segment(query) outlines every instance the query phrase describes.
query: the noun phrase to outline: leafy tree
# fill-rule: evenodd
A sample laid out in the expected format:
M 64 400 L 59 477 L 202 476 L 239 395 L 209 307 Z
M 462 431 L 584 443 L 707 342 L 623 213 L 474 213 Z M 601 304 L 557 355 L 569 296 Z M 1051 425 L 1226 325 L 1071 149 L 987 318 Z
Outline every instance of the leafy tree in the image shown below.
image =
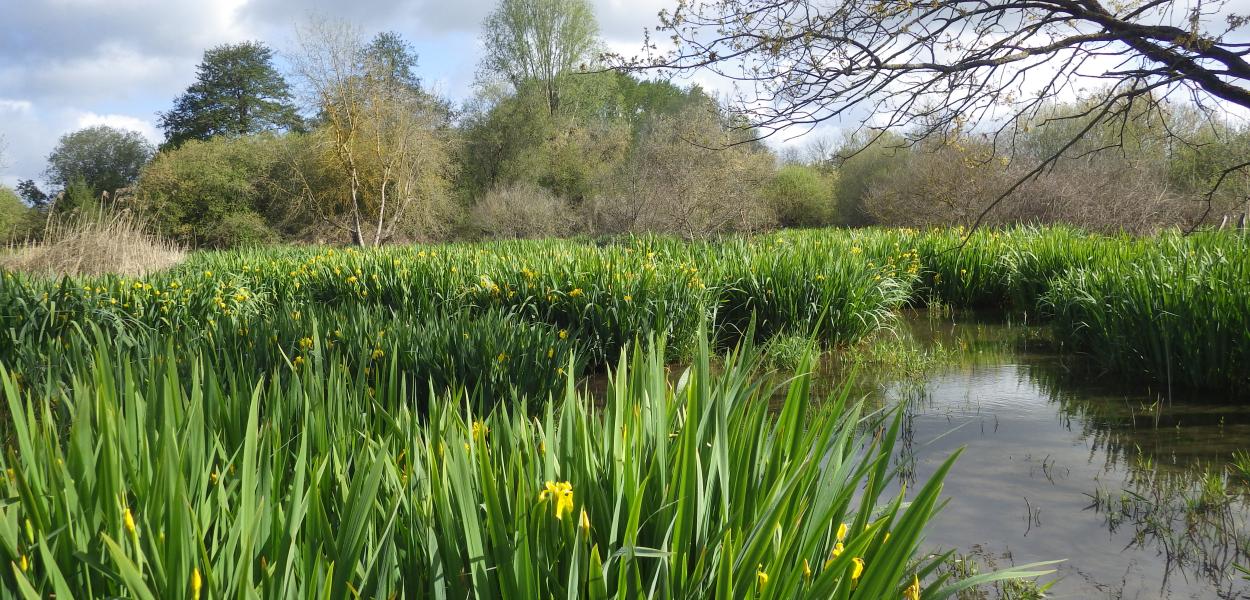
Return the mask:
M 160 115 L 160 125 L 166 134 L 166 145 L 176 147 L 191 139 L 205 140 L 218 135 L 244 135 L 262 132 L 299 129 L 301 122 L 285 80 L 273 65 L 273 51 L 260 42 L 244 42 L 237 44 L 225 44 L 207 50 L 197 69 L 197 81 L 175 100 L 173 109 Z
M 662 115 L 676 115 L 691 107 L 706 106 L 715 101 L 700 87 L 696 84 L 688 88 L 682 88 L 667 81 L 641 80 L 629 74 L 621 72 L 614 72 L 617 98 L 616 112 L 618 116 L 628 120 L 636 129 L 654 117 Z
M 716 103 L 696 86 L 685 90 L 666 82 L 642 82 L 627 74 L 609 72 L 588 74 L 566 74 L 560 77 L 565 100 L 556 113 L 549 112 L 543 86 L 537 81 L 526 82 L 513 94 L 494 100 L 485 98 L 463 118 L 463 143 L 461 155 L 460 191 L 473 200 L 492 190 L 517 184 L 540 185 L 575 206 L 594 196 L 603 179 L 618 169 L 653 118 L 679 114 L 690 107 L 705 110 Z
M 542 88 L 534 81 L 522 87 L 517 94 L 500 101 L 487 111 L 474 113 L 465 119 L 462 159 L 461 184 L 469 197 L 476 198 L 493 189 L 516 184 L 540 185 L 565 201 L 578 204 L 592 196 L 599 180 L 615 169 L 626 156 L 630 143 L 630 127 L 628 122 L 605 111 L 609 103 L 607 90 L 594 84 L 587 87 L 595 92 L 569 97 L 570 101 L 556 114 L 548 112 Z M 583 84 L 590 84 L 598 76 L 589 76 Z
M 399 34 L 392 31 L 377 33 L 364 48 L 362 59 L 368 77 L 376 79 L 371 85 L 390 89 L 403 90 L 421 103 L 424 109 L 430 111 L 432 116 L 439 120 L 439 127 L 450 127 L 452 115 L 451 106 L 445 99 L 438 97 L 424 88 L 421 79 L 417 74 L 419 58 L 411 44 Z
M 20 240 L 30 232 L 31 216 L 32 210 L 25 205 L 14 191 L 4 186 L 0 186 L 0 242 L 8 242 Z
M 904 139 L 892 133 L 871 138 L 867 142 L 854 138 L 847 140 L 835 154 L 845 158 L 839 162 L 836 194 L 837 218 L 842 225 L 861 226 L 873 224 L 874 218 L 863 202 L 871 186 L 877 181 L 902 168 L 906 163 L 908 155 Z
M 422 81 L 416 73 L 418 65 L 418 57 L 411 44 L 395 31 L 378 33 L 364 48 L 365 60 L 373 64 L 372 74 L 385 80 L 386 84 L 417 91 L 422 89 Z
M 486 54 L 481 65 L 487 73 L 503 77 L 518 90 L 528 81 L 536 81 L 543 91 L 548 111 L 554 115 L 561 103 L 560 75 L 581 69 L 593 60 L 598 46 L 598 26 L 588 0 L 501 0 L 494 12 L 484 21 L 482 39 Z
M 52 201 L 49 216 L 56 215 L 66 215 L 82 217 L 97 215 L 100 211 L 99 197 L 94 189 L 84 178 L 80 176 L 71 181 Z
M 32 207 L 40 209 L 45 208 L 50 200 L 48 194 L 41 190 L 32 179 L 20 180 L 15 188 L 16 192 L 20 198 Z
M 451 173 L 450 150 L 443 112 L 430 98 L 394 76 L 396 62 L 383 59 L 388 55 L 372 53 L 357 31 L 345 25 L 321 21 L 309 24 L 300 31 L 301 54 L 295 58 L 295 67 L 313 94 L 321 114 L 319 126 L 306 139 L 309 145 L 290 165 L 303 183 L 298 190 L 302 203 L 312 208 L 325 224 L 348 235 L 357 245 L 378 245 L 396 238 L 430 238 L 442 234 L 448 224 L 448 179 Z
M 63 189 L 69 188 L 71 183 L 81 180 L 93 197 L 107 191 L 111 192 L 131 185 L 138 177 L 143 166 L 153 154 L 153 147 L 138 132 L 118 129 L 104 125 L 90 127 L 62 136 L 57 145 L 48 158 L 47 180 L 54 185 Z

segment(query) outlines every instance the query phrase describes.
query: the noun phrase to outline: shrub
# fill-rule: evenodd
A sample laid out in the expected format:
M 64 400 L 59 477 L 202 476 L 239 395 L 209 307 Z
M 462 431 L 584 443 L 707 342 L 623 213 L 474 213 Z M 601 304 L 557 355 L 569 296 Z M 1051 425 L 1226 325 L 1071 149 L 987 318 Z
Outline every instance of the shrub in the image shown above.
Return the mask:
M 219 248 L 229 248 L 233 247 L 267 245 L 278 241 L 278 237 L 261 216 L 251 211 L 224 214 L 218 223 L 206 232 L 201 239 L 201 244 L 208 247 Z
M 763 196 L 768 203 L 777 219 L 779 225 L 786 227 L 813 227 L 827 224 L 831 222 L 835 208 L 834 195 L 836 188 L 836 178 L 830 176 L 813 167 L 794 164 L 783 166 L 764 187 Z
M 480 199 L 472 209 L 470 219 L 473 226 L 488 237 L 497 238 L 538 238 L 561 237 L 582 233 L 585 229 L 574 208 L 547 190 L 532 184 L 519 183 L 494 189 Z
M 32 225 L 35 217 L 33 210 L 27 207 L 13 191 L 7 187 L 0 185 L 0 243 L 4 243 L 22 240 L 32 234 Z
M 606 233 L 635 232 L 654 232 L 678 235 L 688 239 L 705 237 L 722 233 L 760 230 L 774 223 L 771 212 L 761 196 L 761 188 L 771 173 L 774 162 L 770 154 L 743 142 L 740 135 L 726 128 L 715 113 L 702 108 L 691 108 L 676 116 L 655 117 L 645 129 L 631 156 L 611 180 L 594 204 L 594 218 L 600 231 Z
M 254 136 L 220 137 L 207 141 L 190 141 L 175 149 L 162 152 L 144 169 L 138 185 L 138 205 L 142 211 L 155 217 L 162 232 L 181 243 L 195 246 L 225 248 L 240 243 L 248 244 L 272 238 L 269 224 L 262 215 L 279 213 L 285 201 L 275 179 L 284 139 L 267 134 Z

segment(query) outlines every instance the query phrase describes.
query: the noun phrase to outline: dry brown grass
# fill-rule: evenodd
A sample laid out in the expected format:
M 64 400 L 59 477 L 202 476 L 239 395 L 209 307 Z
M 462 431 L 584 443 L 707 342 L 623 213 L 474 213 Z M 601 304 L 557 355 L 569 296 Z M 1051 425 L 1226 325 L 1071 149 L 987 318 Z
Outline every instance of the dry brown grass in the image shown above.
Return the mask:
M 82 218 L 51 224 L 40 241 L 16 246 L 0 252 L 0 269 L 55 276 L 116 274 L 130 276 L 136 276 L 168 268 L 180 262 L 187 254 L 182 248 L 149 232 L 142 220 L 127 212 L 93 218 Z

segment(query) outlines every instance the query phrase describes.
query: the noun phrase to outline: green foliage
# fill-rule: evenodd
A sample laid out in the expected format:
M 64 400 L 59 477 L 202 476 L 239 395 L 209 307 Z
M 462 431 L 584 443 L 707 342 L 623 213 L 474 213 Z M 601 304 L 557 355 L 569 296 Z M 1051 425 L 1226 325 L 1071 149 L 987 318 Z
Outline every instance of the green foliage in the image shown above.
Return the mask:
M 526 84 L 516 95 L 504 99 L 487 111 L 470 116 L 465 127 L 460 184 L 470 198 L 477 198 L 491 189 L 516 184 L 538 184 L 570 202 L 579 203 L 596 194 L 603 178 L 621 163 L 628 151 L 630 130 L 627 122 L 593 115 L 607 102 L 606 97 L 596 101 L 584 96 L 566 105 L 566 110 L 553 115 L 547 111 L 540 90 Z M 612 84 L 613 79 L 600 76 L 587 76 L 598 78 L 598 83 Z
M 1250 250 L 1244 237 L 1236 235 L 1208 234 L 1187 238 L 1170 235 L 1149 244 L 1133 244 L 1130 252 L 1100 251 L 1091 264 L 1074 268 L 1053 280 L 1043 301 L 1055 316 L 1056 331 L 1071 344 L 1090 352 L 1103 365 L 1118 372 L 1141 372 L 1168 385 L 1215 388 L 1243 395 L 1250 386 L 1250 311 L 1250 294 L 1245 283 L 1250 275 Z
M 122 130 L 104 125 L 90 127 L 62 136 L 48 159 L 47 179 L 64 190 L 77 180 L 82 180 L 94 196 L 106 191 L 110 193 L 128 186 L 137 180 L 142 168 L 153 154 L 152 147 L 139 132 Z
M 139 185 L 139 205 L 145 213 L 153 215 L 165 235 L 187 245 L 219 248 L 272 241 L 274 232 L 266 217 L 277 221 L 286 216 L 281 211 L 286 199 L 280 161 L 289 139 L 270 135 L 234 137 L 220 137 L 207 141 L 191 140 L 176 149 L 163 151 L 144 169 Z
M 506 80 L 517 90 L 529 85 L 536 86 L 550 115 L 559 112 L 563 94 L 561 76 L 576 70 L 585 70 L 595 58 L 594 54 L 599 44 L 598 36 L 599 28 L 588 0 L 502 0 L 484 22 L 481 37 L 485 52 L 482 62 L 484 71 Z
M 100 199 L 90 185 L 80 176 L 69 182 L 56 200 L 52 210 L 56 215 L 74 217 L 91 218 L 98 215 L 100 211 Z
M 302 345 L 309 358 L 262 373 L 174 349 L 168 340 L 139 345 L 136 361 L 114 355 L 109 338 L 88 333 L 95 345 L 70 345 L 66 362 L 75 368 L 68 385 L 45 392 L 30 386 L 23 375 L 0 366 L 0 382 L 9 415 L 11 450 L 1 458 L 0 560 L 12 566 L 0 576 L 8 589 L 61 597 L 196 597 L 293 595 L 298 597 L 391 596 L 630 598 L 654 592 L 665 597 L 790 598 L 895 597 L 914 582 L 925 599 L 947 598 L 973 582 L 951 582 L 935 570 L 947 556 L 922 554 L 923 532 L 941 507 L 942 482 L 955 457 L 913 491 L 887 496 L 896 472 L 889 465 L 901 418 L 888 419 L 880 433 L 843 391 L 824 404 L 813 404 L 805 374 L 792 379 L 781 414 L 768 412 L 769 384 L 751 379 L 756 353 L 729 354 L 714 375 L 706 345 L 676 385 L 670 383 L 663 346 L 622 356 L 602 403 L 567 381 L 558 407 L 550 404 L 536 419 L 503 405 L 487 414 L 461 408 L 467 397 L 455 388 L 438 388 L 424 412 L 408 404 L 404 384 L 371 383 L 362 371 L 324 359 L 321 335 Z M 1026 567 L 977 579 L 1038 575 Z
M 301 142 L 287 164 L 297 185 L 295 191 L 301 207 L 330 229 L 359 246 L 375 246 L 390 242 L 437 238 L 447 230 L 452 216 L 449 189 L 453 168 L 446 105 L 413 85 L 405 72 L 405 64 L 416 61 L 402 41 L 388 34 L 367 43 L 355 29 L 345 23 L 313 21 L 300 30 L 300 53 L 293 59 L 319 113 L 316 126 Z
M 171 111 L 160 114 L 160 125 L 166 135 L 166 146 L 175 148 L 190 140 L 207 140 L 215 136 L 240 136 L 264 132 L 299 129 L 302 124 L 285 80 L 273 64 L 274 52 L 260 41 L 216 46 L 206 51 L 197 69 L 197 81 L 177 98 Z
M 33 180 L 27 179 L 18 182 L 15 188 L 15 191 L 21 199 L 34 208 L 42 209 L 46 208 L 51 199 L 48 194 L 41 190 Z
M 19 241 L 27 237 L 31 230 L 31 226 L 34 216 L 32 209 L 26 206 L 14 191 L 5 186 L 0 185 L 0 243 Z
M 887 132 L 867 143 L 851 140 L 839 150 L 839 154 L 846 157 L 838 166 L 837 191 L 836 196 L 838 220 L 841 224 L 849 226 L 864 226 L 872 223 L 873 219 L 866 209 L 864 200 L 874 182 L 896 172 L 906 164 L 907 151 L 903 146 L 904 141 L 898 136 Z
M 794 164 L 783 166 L 766 185 L 763 192 L 765 198 L 772 208 L 780 225 L 787 227 L 811 227 L 825 225 L 831 222 L 835 208 L 836 179 L 813 167 Z

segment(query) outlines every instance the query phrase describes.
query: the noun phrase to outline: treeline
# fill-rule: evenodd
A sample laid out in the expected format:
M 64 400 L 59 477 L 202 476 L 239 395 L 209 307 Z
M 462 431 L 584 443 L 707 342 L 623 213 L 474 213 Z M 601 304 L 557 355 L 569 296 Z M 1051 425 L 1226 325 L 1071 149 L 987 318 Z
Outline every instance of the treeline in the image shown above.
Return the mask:
M 988 223 L 1071 223 L 1098 230 L 1141 230 L 1218 218 L 1237 210 L 1250 187 L 1245 180 L 1221 181 L 1217 196 L 1206 198 L 1227 155 L 1249 155 L 1246 130 L 1201 119 L 1183 108 L 1146 112 L 1115 127 L 1096 127 L 1080 144 L 1063 148 L 1084 126 L 1079 119 L 1039 119 L 1011 135 L 1011 155 L 976 130 L 888 133 L 814 142 L 778 155 L 742 120 L 702 89 L 600 69 L 598 27 L 586 0 L 503 0 L 483 25 L 481 69 L 475 97 L 457 107 L 423 83 L 416 54 L 401 34 L 389 32 L 368 36 L 346 24 L 314 20 L 299 28 L 298 45 L 279 70 L 273 50 L 257 41 L 208 49 L 191 84 L 158 119 L 166 140 L 155 149 L 137 134 L 100 126 L 66 135 L 50 156 L 44 191 L 31 179 L 0 193 L 0 226 L 8 238 L 36 238 L 53 219 L 120 208 L 143 214 L 167 236 L 190 247 L 229 247 L 291 241 L 361 244 L 494 237 L 540 237 L 648 231 L 693 238 L 779 227 L 972 224 L 1007 189 L 1015 192 L 988 215 Z M 1029 169 L 1057 153 L 1063 156 L 1035 174 Z M 1177 127 L 1203 143 L 1180 145 Z

